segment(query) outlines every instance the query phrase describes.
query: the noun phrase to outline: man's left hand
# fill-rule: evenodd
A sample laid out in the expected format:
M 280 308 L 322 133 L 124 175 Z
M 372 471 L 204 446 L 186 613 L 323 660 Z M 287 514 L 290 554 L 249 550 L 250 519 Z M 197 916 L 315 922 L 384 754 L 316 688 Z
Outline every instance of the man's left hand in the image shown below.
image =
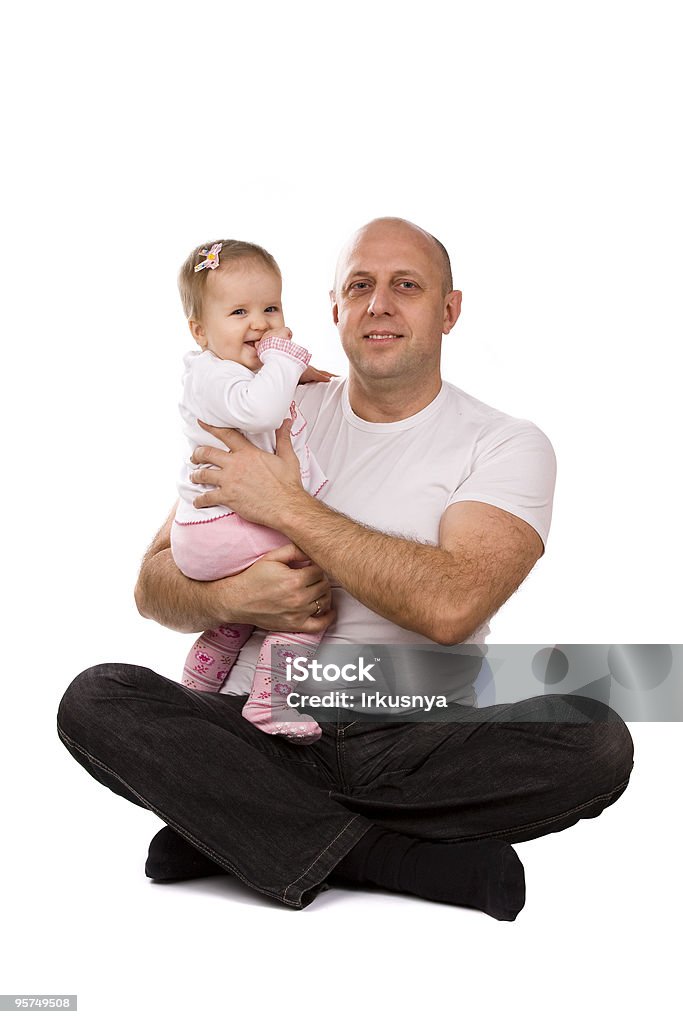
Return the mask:
M 327 371 L 319 370 L 309 364 L 299 378 L 299 383 L 323 382 L 327 383 L 337 376 L 337 375 Z
M 194 498 L 194 507 L 201 508 L 225 504 L 249 521 L 277 529 L 279 509 L 303 492 L 299 462 L 291 444 L 290 434 L 291 420 L 287 419 L 276 432 L 276 454 L 267 453 L 256 446 L 235 429 L 212 426 L 198 421 L 203 428 L 223 442 L 231 450 L 203 446 L 196 448 L 191 458 L 192 463 L 205 467 L 192 472 L 191 479 L 196 483 L 207 485 L 214 488 Z

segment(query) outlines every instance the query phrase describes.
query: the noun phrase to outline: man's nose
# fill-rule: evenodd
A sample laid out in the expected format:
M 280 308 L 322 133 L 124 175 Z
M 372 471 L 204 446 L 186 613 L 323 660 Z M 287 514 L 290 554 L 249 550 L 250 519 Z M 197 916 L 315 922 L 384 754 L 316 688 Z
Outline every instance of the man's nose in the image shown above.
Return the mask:
M 391 314 L 394 312 L 392 296 L 390 289 L 384 287 L 376 286 L 372 293 L 368 306 L 368 312 L 372 315 L 376 316 L 386 314 Z

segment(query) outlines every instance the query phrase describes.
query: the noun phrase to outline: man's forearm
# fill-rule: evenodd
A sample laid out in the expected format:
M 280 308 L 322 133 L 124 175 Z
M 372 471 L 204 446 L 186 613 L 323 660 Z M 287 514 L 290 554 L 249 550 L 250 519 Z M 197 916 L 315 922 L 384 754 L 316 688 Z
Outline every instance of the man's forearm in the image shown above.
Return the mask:
M 360 524 L 337 512 L 302 491 L 292 502 L 284 503 L 278 517 L 277 527 L 299 546 L 347 591 L 378 614 L 403 627 L 443 644 L 461 642 L 467 636 L 460 636 L 454 623 L 453 602 L 443 598 L 457 589 L 458 577 L 452 555 L 441 548 L 385 534 Z
M 226 580 L 221 581 L 221 603 L 226 615 L 216 616 L 217 603 L 214 585 L 210 582 L 198 582 L 185 577 L 176 566 L 169 547 L 145 558 L 135 590 L 135 599 L 140 614 L 174 630 L 185 633 L 201 632 L 218 626 L 225 621 L 231 621 L 229 610 L 225 608 Z
M 523 518 L 486 502 L 462 499 L 443 510 L 439 522 L 438 546 L 389 535 L 361 524 L 333 510 L 306 493 L 301 484 L 300 467 L 289 438 L 289 427 L 285 424 L 276 432 L 277 448 L 275 455 L 257 448 L 235 429 L 209 428 L 230 450 L 209 447 L 196 448 L 192 458 L 200 467 L 191 478 L 212 488 L 194 501 L 197 509 L 223 503 L 237 510 L 245 519 L 274 528 L 289 538 L 321 570 L 336 579 L 344 589 L 383 618 L 444 645 L 463 643 L 512 596 L 543 552 L 543 541 L 538 531 Z

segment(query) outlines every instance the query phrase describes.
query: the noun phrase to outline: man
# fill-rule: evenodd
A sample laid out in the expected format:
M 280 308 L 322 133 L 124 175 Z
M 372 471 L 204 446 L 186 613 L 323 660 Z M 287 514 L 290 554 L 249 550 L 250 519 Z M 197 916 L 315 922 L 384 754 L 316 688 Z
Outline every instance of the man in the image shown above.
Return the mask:
M 550 443 L 533 424 L 504 415 L 440 380 L 440 345 L 459 317 L 461 293 L 453 289 L 447 252 L 433 236 L 404 220 L 383 217 L 358 230 L 340 255 L 331 298 L 333 314 L 350 366 L 348 380 L 300 387 L 297 400 L 309 426 L 309 442 L 330 480 L 325 505 L 304 492 L 285 423 L 274 455 L 257 449 L 236 431 L 212 429 L 222 447 L 197 449 L 195 481 L 210 486 L 197 505 L 227 504 L 248 519 L 277 529 L 293 541 L 232 579 L 200 584 L 182 577 L 169 554 L 170 517 L 146 555 L 135 594 L 141 613 L 182 631 L 199 631 L 230 621 L 253 623 L 262 629 L 313 632 L 325 627 L 328 642 L 457 644 L 484 640 L 492 614 L 512 595 L 542 554 L 549 526 L 555 466 Z M 75 679 L 59 706 L 59 734 L 75 758 L 99 781 L 168 822 L 152 842 L 146 869 L 149 877 L 170 880 L 226 871 L 289 906 L 301 909 L 329 884 L 371 885 L 480 909 L 501 920 L 514 920 L 525 902 L 524 871 L 511 842 L 524 841 L 598 814 L 625 790 L 632 765 L 632 740 L 621 718 L 602 705 L 581 697 L 543 697 L 490 709 L 458 706 L 457 721 L 409 723 L 356 719 L 323 725 L 323 737 L 311 746 L 295 747 L 257 732 L 240 717 L 260 640 L 244 648 L 221 694 L 193 692 L 137 666 L 98 666 Z M 288 565 L 305 555 L 313 564 L 300 569 Z

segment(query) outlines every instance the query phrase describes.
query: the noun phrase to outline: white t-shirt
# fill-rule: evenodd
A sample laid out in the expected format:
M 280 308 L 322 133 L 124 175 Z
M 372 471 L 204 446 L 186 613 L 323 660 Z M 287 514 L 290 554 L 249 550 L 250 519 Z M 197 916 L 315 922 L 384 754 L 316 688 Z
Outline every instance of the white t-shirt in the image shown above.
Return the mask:
M 361 420 L 349 406 L 347 380 L 339 378 L 329 383 L 307 384 L 297 388 L 296 401 L 307 423 L 308 444 L 329 477 L 323 503 L 378 531 L 432 544 L 438 543 L 440 521 L 446 508 L 455 502 L 472 500 L 488 503 L 520 517 L 536 530 L 545 546 L 550 526 L 556 469 L 555 454 L 548 438 L 532 422 L 514 418 L 491 407 L 444 381 L 437 397 L 417 414 L 397 422 L 377 423 Z M 382 618 L 345 591 L 331 578 L 332 595 L 338 618 L 325 635 L 324 644 L 432 644 L 431 640 Z M 221 692 L 248 694 L 264 632 L 257 629 L 242 651 Z M 482 644 L 489 632 L 487 621 L 466 643 Z

